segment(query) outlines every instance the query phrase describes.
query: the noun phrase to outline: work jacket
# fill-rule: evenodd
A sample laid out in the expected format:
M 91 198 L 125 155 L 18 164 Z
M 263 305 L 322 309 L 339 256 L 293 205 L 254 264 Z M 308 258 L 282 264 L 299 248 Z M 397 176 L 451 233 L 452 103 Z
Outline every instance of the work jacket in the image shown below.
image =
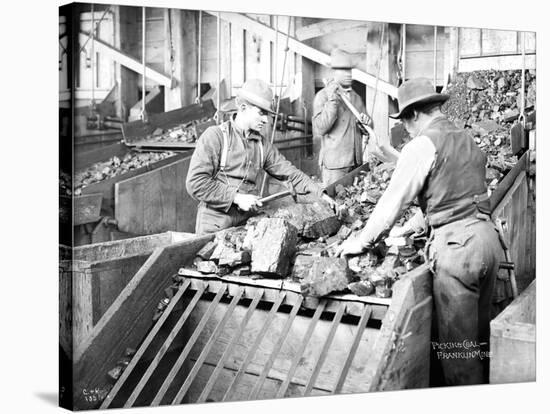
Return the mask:
M 208 207 L 228 213 L 236 193 L 255 194 L 259 192 L 260 171 L 264 170 L 271 176 L 279 180 L 288 180 L 293 184 L 297 193 L 321 196 L 324 190 L 321 186 L 312 181 L 308 176 L 293 165 L 266 139 L 259 132 L 252 131 L 247 138 L 232 120 L 225 123 L 228 134 L 228 141 L 226 163 L 225 168 L 220 168 L 224 138 L 221 126 L 210 126 L 199 138 L 190 162 L 186 183 L 187 192 L 195 199 L 205 203 Z
M 321 138 L 321 150 L 319 156 L 319 165 L 329 169 L 336 169 L 359 166 L 363 163 L 362 156 L 362 135 L 357 125 L 356 119 L 340 98 L 329 99 L 325 88 L 318 92 L 314 99 L 312 124 L 314 136 Z M 348 98 L 354 107 L 361 113 L 365 113 L 365 107 L 360 97 L 351 89 Z

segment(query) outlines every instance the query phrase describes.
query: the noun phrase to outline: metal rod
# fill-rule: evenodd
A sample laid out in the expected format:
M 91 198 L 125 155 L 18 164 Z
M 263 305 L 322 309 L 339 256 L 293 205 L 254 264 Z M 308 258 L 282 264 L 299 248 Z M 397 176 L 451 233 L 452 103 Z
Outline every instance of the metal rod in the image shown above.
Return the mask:
M 296 371 L 298 364 L 299 363 L 315 329 L 316 325 L 326 306 L 326 300 L 322 300 L 317 307 L 313 317 L 311 321 L 298 349 L 295 354 L 288 372 L 286 377 L 284 381 L 281 385 L 277 393 L 277 398 L 283 398 L 294 375 Z
M 526 67 L 525 58 L 525 32 L 521 32 L 522 46 L 522 70 L 521 74 L 522 78 L 521 87 L 521 96 L 520 94 L 521 103 L 520 116 L 522 116 L 523 122 L 523 126 L 525 126 L 524 111 L 525 113 L 525 65 Z
M 402 78 L 403 82 L 406 81 L 406 24 L 403 24 L 402 27 Z
M 172 405 L 180 404 L 203 364 L 211 349 L 217 340 L 224 328 L 227 322 L 232 315 L 235 308 L 242 297 L 244 291 L 244 287 L 239 287 L 231 302 L 225 312 L 224 316 L 217 324 L 214 330 L 193 366 L 193 367 L 172 402 Z
M 265 365 L 263 370 L 260 376 L 250 394 L 248 400 L 252 400 L 257 398 L 259 393 L 268 374 L 287 336 L 296 315 L 300 307 L 303 300 L 303 297 L 300 295 L 298 299 L 295 303 L 293 307 L 289 317 L 283 329 L 279 336 L 279 339 L 273 349 L 269 359 Z
M 231 354 L 238 340 L 241 336 L 249 320 L 256 309 L 259 302 L 264 293 L 264 289 L 255 289 L 255 295 L 238 329 L 234 334 L 229 344 L 217 364 L 207 383 L 196 402 L 197 403 L 205 402 L 207 398 L 217 380 L 219 375 L 227 360 Z
M 246 369 L 254 357 L 257 350 L 263 339 L 265 334 L 269 328 L 274 317 L 286 296 L 286 291 L 281 291 L 276 301 L 271 308 L 269 313 L 254 343 L 249 350 L 245 359 L 239 369 L 236 376 L 233 379 L 225 393 L 221 401 L 226 401 L 231 394 L 231 392 L 242 377 L 245 373 Z
M 92 2 L 91 7 L 91 26 L 92 24 L 91 31 L 91 63 L 92 85 L 92 96 L 91 103 L 92 111 L 95 111 L 95 85 L 96 81 L 95 76 L 96 78 L 95 69 L 95 33 L 94 22 L 95 24 L 94 15 L 95 15 L 94 10 L 94 5 Z
M 169 316 L 187 289 L 191 282 L 188 278 L 179 289 L 175 296 L 171 300 L 168 306 L 147 336 L 128 365 L 107 396 L 99 408 L 104 409 L 108 408 L 111 403 L 118 393 L 132 372 L 136 365 L 160 330 L 161 327 Z
M 206 288 L 206 284 L 199 287 L 191 301 L 171 331 L 163 344 L 136 386 L 124 406 L 126 408 L 131 407 L 135 402 L 140 393 L 154 371 L 169 348 L 175 338 L 190 315 Z
M 215 297 L 209 306 L 208 310 L 203 316 L 194 331 L 191 337 L 166 378 L 150 405 L 154 406 L 158 406 L 167 392 L 175 377 L 179 372 L 184 361 L 187 357 L 205 326 L 216 307 L 220 301 L 227 288 L 225 283 L 218 291 Z
M 142 63 L 143 67 L 142 82 L 142 106 L 141 104 L 142 110 L 140 115 L 142 122 L 146 117 L 146 55 L 145 57 L 146 51 L 146 8 L 142 6 Z
M 433 54 L 433 81 L 434 87 L 436 90 L 437 86 L 437 26 L 434 26 L 434 33 Z
M 199 17 L 198 40 L 198 51 L 197 74 L 197 93 L 196 102 L 199 103 L 201 94 L 200 95 L 201 89 L 201 80 L 202 52 L 202 10 L 199 10 Z
M 217 123 L 220 124 L 222 123 L 221 114 L 221 16 L 219 12 L 217 14 L 217 75 L 217 92 L 216 96 L 217 106 Z
M 367 323 L 372 313 L 372 308 L 370 305 L 366 305 L 363 310 L 361 318 L 358 325 L 352 345 L 345 362 L 339 375 L 337 383 L 334 390 L 333 389 L 333 394 L 340 393 L 344 384 L 347 375 L 352 362 L 355 356 L 360 340 L 365 329 Z
M 314 366 L 314 369 L 309 379 L 304 392 L 304 396 L 310 395 L 327 355 L 342 317 L 344 313 L 346 306 L 344 303 L 340 303 L 337 312 L 334 317 L 331 326 L 331 328 L 322 349 Z

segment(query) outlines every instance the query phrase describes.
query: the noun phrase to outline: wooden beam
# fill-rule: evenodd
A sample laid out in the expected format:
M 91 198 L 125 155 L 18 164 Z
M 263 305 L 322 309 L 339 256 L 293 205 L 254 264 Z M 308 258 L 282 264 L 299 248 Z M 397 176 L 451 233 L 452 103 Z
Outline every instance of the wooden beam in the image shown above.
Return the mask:
M 297 40 L 302 41 L 326 35 L 333 33 L 359 27 L 365 27 L 367 22 L 351 20 L 334 20 L 330 19 L 324 21 L 306 26 L 296 29 L 296 36 Z
M 238 13 L 220 12 L 221 18 L 235 25 L 264 37 L 266 40 L 274 42 L 276 35 L 276 30 L 270 27 L 244 15 Z M 289 49 L 300 55 L 325 66 L 329 66 L 330 60 L 330 56 L 299 41 L 290 36 L 288 44 Z M 376 77 L 367 73 L 357 69 L 352 69 L 352 78 L 371 87 L 376 87 Z M 397 95 L 397 87 L 383 80 L 379 80 L 377 85 L 380 92 L 395 98 Z M 210 12 L 205 12 L 215 16 L 218 13 Z M 279 33 L 280 36 L 285 34 Z
M 111 58 L 115 61 L 139 74 L 143 73 L 143 64 L 133 57 L 128 55 L 105 42 L 98 39 L 95 39 L 94 47 L 97 52 Z M 145 72 L 146 77 L 166 87 L 170 87 L 171 83 L 170 77 L 151 68 L 152 67 L 147 66 Z M 88 33 L 84 31 L 80 31 L 80 41 L 83 42 L 87 39 Z
M 153 324 L 152 319 L 154 312 L 166 289 L 172 283 L 171 276 L 177 272 L 179 268 L 184 265 L 189 256 L 193 256 L 207 241 L 212 239 L 212 234 L 161 248 L 157 248 L 136 274 L 96 325 L 83 343 L 76 345 L 74 355 L 74 404 L 79 409 L 97 408 L 98 402 L 90 403 L 84 398 L 87 391 L 98 389 L 102 390 L 106 383 L 106 373 L 115 366 L 127 347 L 137 348 L 148 328 Z

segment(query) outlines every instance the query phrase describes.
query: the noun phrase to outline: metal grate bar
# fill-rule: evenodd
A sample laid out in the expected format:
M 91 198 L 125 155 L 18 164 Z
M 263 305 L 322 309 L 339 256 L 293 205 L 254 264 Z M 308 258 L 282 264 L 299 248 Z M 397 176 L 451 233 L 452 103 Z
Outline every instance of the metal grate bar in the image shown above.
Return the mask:
M 254 297 L 238 329 L 234 335 L 215 368 L 208 381 L 196 402 L 198 403 L 205 402 L 214 385 L 224 365 L 231 354 L 238 340 L 241 336 L 246 326 L 264 293 L 264 289 L 257 289 Z
M 206 312 L 203 316 L 188 342 L 157 393 L 151 404 L 153 406 L 158 406 L 161 402 L 169 387 L 172 383 L 175 377 L 179 371 L 186 357 L 187 357 L 206 324 L 221 299 L 227 288 L 227 284 L 223 284 L 217 293 Z
M 280 335 L 279 339 L 277 343 L 274 347 L 269 359 L 266 364 L 258 380 L 249 396 L 248 400 L 256 399 L 271 368 L 287 336 L 296 315 L 303 301 L 303 297 L 299 295 L 299 298 L 294 305 L 290 314 L 289 318 L 286 323 Z
M 335 389 L 333 390 L 333 394 L 340 393 L 352 362 L 355 356 L 360 340 L 365 329 L 367 323 L 372 313 L 372 308 L 370 305 L 366 305 L 363 310 L 363 312 L 356 331 L 352 346 L 342 369 L 339 376 Z
M 304 352 L 306 347 L 310 340 L 319 319 L 326 306 L 326 300 L 322 300 L 317 307 L 313 317 L 303 338 L 299 348 L 295 355 L 285 380 L 280 387 L 277 393 L 277 398 L 282 398 L 285 394 L 292 379 L 293 378 L 299 362 Z
M 268 329 L 275 315 L 283 301 L 286 296 L 286 291 L 281 291 L 277 300 L 272 306 L 264 324 L 254 343 L 251 347 L 237 374 L 233 379 L 229 387 L 225 393 L 222 401 L 226 401 L 231 394 L 231 392 L 244 374 L 246 369 L 252 360 Z
M 322 349 L 314 366 L 314 369 L 304 391 L 304 396 L 310 395 L 316 380 L 320 372 L 329 350 L 342 317 L 344 313 L 345 307 L 345 303 L 340 303 L 340 304 L 332 322 L 330 331 Z
M 163 324 L 171 313 L 191 283 L 190 280 L 186 280 L 172 299 L 162 315 L 161 316 L 145 339 L 120 377 L 101 405 L 100 409 L 108 408 L 124 384 L 127 379 L 133 371 L 138 362 L 145 352 L 159 331 Z
M 214 344 L 223 330 L 229 318 L 233 315 L 233 311 L 242 297 L 244 291 L 244 287 L 239 287 L 237 292 L 225 312 L 224 316 L 217 324 L 212 334 L 200 354 L 189 374 L 172 402 L 173 405 L 180 404 L 203 364 L 211 349 Z
M 126 402 L 124 406 L 125 408 L 132 407 L 143 388 L 158 365 L 174 339 L 189 316 L 202 295 L 207 285 L 203 285 L 197 290 L 193 298 L 176 324 L 172 329 L 169 335 L 157 353 L 139 382 Z

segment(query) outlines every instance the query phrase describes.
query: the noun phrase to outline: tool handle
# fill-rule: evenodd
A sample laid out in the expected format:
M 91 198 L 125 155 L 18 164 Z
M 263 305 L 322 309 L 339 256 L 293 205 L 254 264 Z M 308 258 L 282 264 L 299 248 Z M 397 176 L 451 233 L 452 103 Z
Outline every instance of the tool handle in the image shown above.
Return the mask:
M 285 197 L 291 194 L 292 193 L 288 190 L 280 192 L 279 192 L 263 198 L 259 200 L 259 202 L 264 203 L 265 203 L 281 198 Z

